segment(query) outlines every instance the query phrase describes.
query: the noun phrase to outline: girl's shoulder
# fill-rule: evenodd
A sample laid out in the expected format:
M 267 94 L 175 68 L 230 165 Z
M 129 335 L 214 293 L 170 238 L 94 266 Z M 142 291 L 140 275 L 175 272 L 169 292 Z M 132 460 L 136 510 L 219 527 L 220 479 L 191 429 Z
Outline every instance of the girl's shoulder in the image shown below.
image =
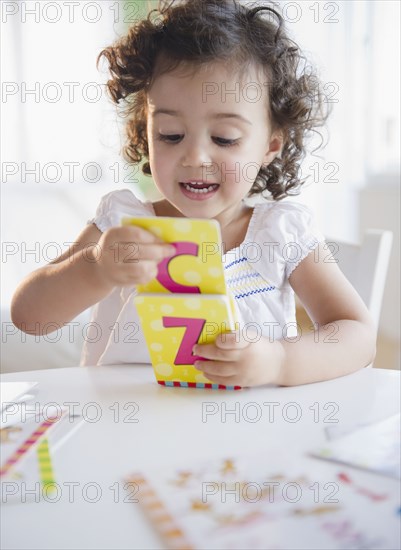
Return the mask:
M 154 216 L 155 213 L 151 202 L 140 200 L 130 189 L 121 189 L 109 193 L 102 197 L 96 211 L 96 216 L 87 223 L 93 223 L 103 232 L 114 226 L 120 225 L 121 217 L 139 217 Z
M 261 203 L 255 205 L 254 212 L 249 225 L 248 236 L 252 238 L 257 238 L 264 237 L 270 234 L 281 241 L 289 242 L 295 237 L 299 237 L 307 231 L 313 231 L 320 233 L 318 229 L 315 216 L 312 210 L 304 204 L 298 202 L 282 200 L 283 201 L 268 201 Z
M 298 231 L 315 223 L 315 216 L 312 210 L 304 204 L 291 200 L 284 200 L 278 201 L 267 201 L 255 204 L 254 211 L 249 226 L 248 233 L 254 235 L 261 231 L 285 232 Z
M 281 286 L 300 262 L 324 240 L 324 236 L 319 228 L 313 211 L 307 206 L 299 202 L 282 200 L 265 202 L 256 205 L 249 227 L 245 243 L 248 247 L 252 244 L 259 254 L 254 266 L 262 275 L 266 275 L 270 280 L 274 280 L 277 286 Z

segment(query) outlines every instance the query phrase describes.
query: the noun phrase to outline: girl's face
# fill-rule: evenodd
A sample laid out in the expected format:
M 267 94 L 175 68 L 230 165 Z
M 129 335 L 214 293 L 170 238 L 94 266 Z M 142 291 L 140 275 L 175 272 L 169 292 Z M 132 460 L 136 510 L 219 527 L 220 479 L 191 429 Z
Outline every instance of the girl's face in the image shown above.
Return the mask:
M 241 80 L 237 74 L 231 74 L 223 64 L 217 63 L 201 69 L 192 76 L 179 69 L 156 77 L 148 93 L 147 131 L 149 148 L 149 160 L 154 181 L 162 195 L 185 217 L 212 218 L 227 223 L 238 215 L 242 208 L 242 199 L 246 197 L 254 182 L 262 164 L 269 164 L 280 150 L 282 142 L 280 133 L 272 133 L 268 115 L 268 87 L 254 67 L 250 67 L 246 75 Z

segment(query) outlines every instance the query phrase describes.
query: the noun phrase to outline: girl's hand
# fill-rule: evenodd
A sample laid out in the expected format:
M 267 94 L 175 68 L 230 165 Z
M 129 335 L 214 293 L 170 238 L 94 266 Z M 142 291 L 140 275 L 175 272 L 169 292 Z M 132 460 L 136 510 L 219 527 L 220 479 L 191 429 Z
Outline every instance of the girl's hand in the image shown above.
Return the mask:
M 225 385 L 255 386 L 270 383 L 277 383 L 284 361 L 284 349 L 280 341 L 271 342 L 264 337 L 255 342 L 250 342 L 237 332 L 220 334 L 213 344 L 198 344 L 194 346 L 193 353 L 208 360 L 197 360 L 194 365 L 199 370 L 212 382 Z
M 147 283 L 157 275 L 157 266 L 160 261 L 169 256 L 173 256 L 176 252 L 174 246 L 164 242 L 150 232 L 135 226 L 111 228 L 103 233 L 98 242 L 88 250 L 89 261 L 94 263 L 99 282 L 111 288 L 115 286 L 129 286 Z

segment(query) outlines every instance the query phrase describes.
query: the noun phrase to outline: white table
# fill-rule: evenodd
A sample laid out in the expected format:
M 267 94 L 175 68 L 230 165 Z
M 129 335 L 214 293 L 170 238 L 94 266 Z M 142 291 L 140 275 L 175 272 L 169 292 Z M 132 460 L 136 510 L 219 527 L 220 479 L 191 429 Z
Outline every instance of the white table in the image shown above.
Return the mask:
M 114 503 L 116 494 L 110 487 L 131 472 L 153 464 L 168 464 L 185 465 L 187 461 L 209 457 L 261 451 L 266 452 L 279 448 L 284 453 L 304 453 L 327 441 L 325 428 L 344 429 L 386 418 L 400 410 L 400 372 L 375 369 L 366 369 L 340 379 L 292 388 L 264 387 L 228 392 L 221 391 L 162 387 L 156 384 L 150 366 L 121 366 L 60 369 L 24 372 L 3 375 L 0 381 L 20 381 L 29 380 L 38 382 L 36 401 L 42 404 L 77 402 L 76 412 L 85 413 L 81 428 L 54 455 L 57 483 L 79 482 L 72 504 L 65 494 L 57 503 L 44 502 L 8 503 L 2 505 L 1 549 L 37 549 L 132 548 L 151 549 L 163 547 L 160 540 L 143 516 L 138 506 L 123 501 L 126 495 L 121 493 Z M 97 503 L 86 502 L 82 495 L 82 487 L 91 482 L 101 487 L 101 497 Z M 397 485 L 396 481 L 353 469 L 354 477 L 374 476 L 378 487 Z M 89 422 L 100 409 L 102 418 L 95 422 Z M 298 413 L 302 415 L 296 423 L 292 421 Z M 338 423 L 327 422 L 338 419 Z

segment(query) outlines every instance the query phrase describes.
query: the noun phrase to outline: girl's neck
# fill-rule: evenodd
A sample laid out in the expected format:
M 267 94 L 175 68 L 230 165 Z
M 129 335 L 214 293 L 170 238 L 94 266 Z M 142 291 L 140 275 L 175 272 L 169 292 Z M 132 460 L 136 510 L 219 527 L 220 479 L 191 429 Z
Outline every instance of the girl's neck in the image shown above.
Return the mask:
M 223 253 L 226 253 L 240 245 L 245 239 L 248 230 L 249 224 L 253 214 L 254 209 L 244 204 L 241 211 L 240 211 L 238 216 L 224 225 L 221 224 L 221 228 L 223 247 Z
M 166 200 L 163 199 L 153 203 L 154 210 L 157 217 L 184 217 L 182 213 Z

